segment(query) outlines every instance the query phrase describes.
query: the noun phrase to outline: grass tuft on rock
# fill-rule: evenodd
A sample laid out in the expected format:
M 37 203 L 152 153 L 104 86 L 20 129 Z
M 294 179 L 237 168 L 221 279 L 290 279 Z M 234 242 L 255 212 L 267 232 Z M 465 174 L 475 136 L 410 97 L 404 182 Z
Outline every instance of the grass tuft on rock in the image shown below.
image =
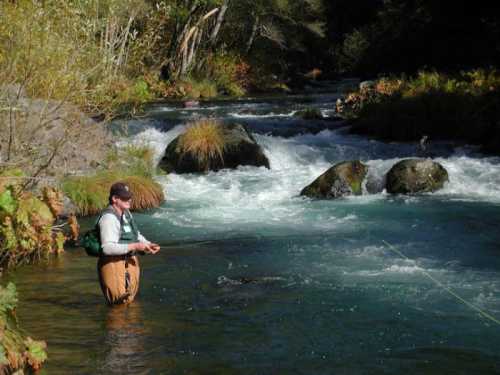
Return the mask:
M 63 183 L 63 189 L 66 194 L 76 206 L 78 211 L 78 216 L 85 216 L 96 215 L 105 208 L 108 204 L 109 191 L 112 184 L 119 181 L 126 183 L 129 186 L 133 196 L 131 210 L 142 210 L 157 207 L 164 201 L 164 194 L 161 186 L 150 177 L 137 175 L 131 176 L 118 172 L 102 171 L 93 176 L 71 177 L 66 179 Z
M 178 146 L 182 155 L 189 154 L 196 160 L 198 164 L 206 169 L 210 168 L 209 167 L 210 160 L 217 159 L 223 160 L 223 154 L 225 146 L 224 135 L 219 121 L 212 119 L 203 119 L 189 124 L 186 132 L 180 137 Z

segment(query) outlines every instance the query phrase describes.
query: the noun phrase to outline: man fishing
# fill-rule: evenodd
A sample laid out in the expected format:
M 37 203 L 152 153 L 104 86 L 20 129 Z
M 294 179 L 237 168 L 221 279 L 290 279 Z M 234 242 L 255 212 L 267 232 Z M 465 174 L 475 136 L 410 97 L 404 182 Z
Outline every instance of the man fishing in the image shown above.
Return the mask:
M 102 252 L 97 265 L 100 283 L 104 296 L 109 304 L 116 304 L 129 303 L 133 301 L 139 289 L 140 269 L 137 253 L 155 254 L 160 250 L 160 246 L 149 241 L 141 235 L 129 210 L 131 205 L 132 195 L 129 188 L 125 183 L 117 182 L 111 186 L 109 197 L 109 205 L 102 213 L 98 223 L 102 248 Z

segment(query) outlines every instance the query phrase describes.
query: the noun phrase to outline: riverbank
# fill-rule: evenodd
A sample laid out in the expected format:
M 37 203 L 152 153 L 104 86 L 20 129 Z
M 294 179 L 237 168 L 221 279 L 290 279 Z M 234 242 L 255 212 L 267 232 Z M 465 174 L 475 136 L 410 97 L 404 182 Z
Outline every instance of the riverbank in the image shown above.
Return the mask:
M 455 140 L 459 142 L 478 145 L 483 152 L 496 154 L 500 153 L 500 82 L 500 74 L 495 70 L 483 70 L 479 69 L 452 74 L 423 71 L 413 78 L 402 77 L 386 78 L 363 83 L 358 91 L 348 94 L 344 101 L 340 101 L 337 106 L 340 113 L 351 121 L 351 132 L 390 141 L 419 142 L 424 136 L 427 141 L 446 140 Z

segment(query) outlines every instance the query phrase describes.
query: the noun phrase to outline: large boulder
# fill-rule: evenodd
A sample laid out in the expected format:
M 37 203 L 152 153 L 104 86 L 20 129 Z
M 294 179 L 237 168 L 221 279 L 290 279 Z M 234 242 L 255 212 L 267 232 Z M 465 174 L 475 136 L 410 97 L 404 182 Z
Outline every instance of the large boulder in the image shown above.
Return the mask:
M 362 195 L 362 183 L 368 171 L 368 167 L 359 161 L 344 161 L 333 166 L 308 186 L 301 191 L 300 195 L 320 199 L 333 199 L 350 195 Z
M 387 175 L 386 182 L 386 191 L 393 194 L 408 194 L 428 192 L 433 192 L 442 188 L 444 183 L 448 181 L 448 174 L 445 168 L 440 164 L 429 159 L 405 159 L 395 164 L 390 170 Z
M 159 167 L 167 172 L 184 173 L 196 173 L 212 171 L 216 171 L 227 168 L 232 169 L 245 165 L 270 168 L 269 161 L 265 154 L 252 135 L 245 126 L 238 124 L 219 124 L 216 125 L 219 129 L 223 142 L 223 146 L 220 152 L 212 152 L 202 157 L 196 155 L 196 152 L 188 151 L 183 147 L 183 137 L 185 133 L 174 139 L 167 147 L 164 156 L 160 162 Z

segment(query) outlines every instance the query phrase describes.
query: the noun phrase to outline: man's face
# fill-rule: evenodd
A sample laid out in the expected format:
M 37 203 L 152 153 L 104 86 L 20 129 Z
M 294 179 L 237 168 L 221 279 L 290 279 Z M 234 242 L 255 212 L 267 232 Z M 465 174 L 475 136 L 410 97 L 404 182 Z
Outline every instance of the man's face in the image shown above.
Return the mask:
M 117 207 L 123 211 L 124 210 L 129 210 L 131 205 L 131 198 L 127 199 L 121 198 L 117 196 L 114 196 L 113 198 L 113 202 Z

